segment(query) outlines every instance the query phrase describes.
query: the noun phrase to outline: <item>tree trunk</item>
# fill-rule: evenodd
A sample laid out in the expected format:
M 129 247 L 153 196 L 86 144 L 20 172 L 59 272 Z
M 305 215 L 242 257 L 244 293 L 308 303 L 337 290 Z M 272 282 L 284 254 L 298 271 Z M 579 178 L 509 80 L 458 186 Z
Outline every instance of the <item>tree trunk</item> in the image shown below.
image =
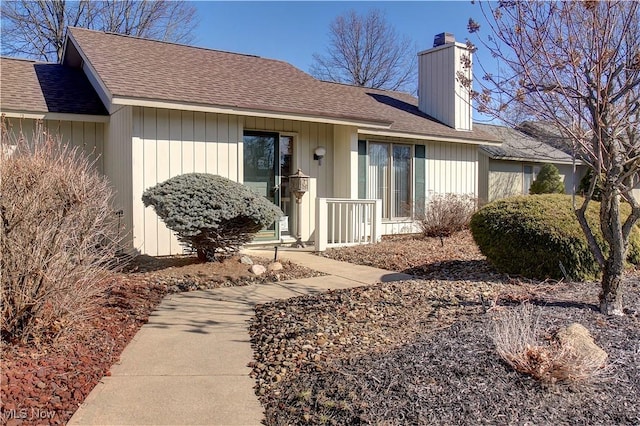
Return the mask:
M 606 263 L 603 273 L 601 284 L 602 287 L 600 295 L 600 312 L 606 315 L 624 315 L 622 301 L 622 295 L 621 286 L 623 281 L 624 269 L 624 263 L 614 261 L 612 255 Z
M 603 194 L 600 213 L 601 229 L 605 240 L 609 246 L 609 253 L 604 265 L 601 284 L 600 303 L 600 312 L 606 315 L 623 315 L 622 296 L 621 286 L 623 279 L 628 242 L 628 236 L 625 238 L 620 217 L 620 199 L 617 193 L 605 190 Z

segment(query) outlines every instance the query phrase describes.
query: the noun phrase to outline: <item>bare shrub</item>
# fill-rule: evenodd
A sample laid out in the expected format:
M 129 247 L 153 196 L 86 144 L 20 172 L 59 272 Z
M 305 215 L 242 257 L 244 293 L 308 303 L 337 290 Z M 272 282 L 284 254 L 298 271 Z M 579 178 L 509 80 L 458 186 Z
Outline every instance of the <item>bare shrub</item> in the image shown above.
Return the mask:
M 0 323 L 2 340 L 10 341 L 36 339 L 59 336 L 81 320 L 109 284 L 109 270 L 116 262 L 116 251 L 119 246 L 117 220 L 110 204 L 112 192 L 106 178 L 100 176 L 91 163 L 80 151 L 66 146 L 46 131 L 40 122 L 30 140 L 22 135 L 18 138 L 8 131 L 6 120 L 2 117 L 0 151 L 0 255 L 2 298 Z
M 492 338 L 499 356 L 516 371 L 529 375 L 545 384 L 551 384 L 559 382 L 572 383 L 585 383 L 603 375 L 604 359 L 600 354 L 581 351 L 564 340 L 559 338 L 557 334 L 546 332 L 540 328 L 539 317 L 531 305 L 525 303 L 516 308 L 506 311 L 495 321 L 492 333 Z
M 418 203 L 415 212 L 415 219 L 420 230 L 424 237 L 438 237 L 442 239 L 466 228 L 469 223 L 477 205 L 477 200 L 473 197 L 469 195 L 463 195 L 451 193 L 445 194 L 433 194 L 423 203 Z

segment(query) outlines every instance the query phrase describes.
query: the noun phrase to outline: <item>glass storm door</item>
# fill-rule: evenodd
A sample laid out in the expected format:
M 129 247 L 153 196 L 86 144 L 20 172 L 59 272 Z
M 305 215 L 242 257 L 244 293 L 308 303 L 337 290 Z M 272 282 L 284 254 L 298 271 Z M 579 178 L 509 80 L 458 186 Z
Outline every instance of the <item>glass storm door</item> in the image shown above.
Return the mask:
M 280 206 L 280 172 L 279 149 L 279 138 L 277 133 L 255 132 L 245 132 L 243 140 L 243 163 L 244 167 L 243 176 L 244 185 L 249 187 L 255 192 L 263 196 L 276 205 Z M 264 240 L 278 239 L 280 234 L 279 229 L 279 222 L 278 221 L 265 228 L 256 235 L 256 239 Z
M 291 229 L 294 229 L 293 214 L 293 210 L 295 203 L 295 197 L 290 193 L 289 176 L 293 174 L 293 136 L 285 135 L 280 135 L 279 140 L 280 145 L 279 150 L 280 184 L 280 207 L 284 214 L 280 221 L 279 229 L 282 236 L 287 236 L 292 235 Z

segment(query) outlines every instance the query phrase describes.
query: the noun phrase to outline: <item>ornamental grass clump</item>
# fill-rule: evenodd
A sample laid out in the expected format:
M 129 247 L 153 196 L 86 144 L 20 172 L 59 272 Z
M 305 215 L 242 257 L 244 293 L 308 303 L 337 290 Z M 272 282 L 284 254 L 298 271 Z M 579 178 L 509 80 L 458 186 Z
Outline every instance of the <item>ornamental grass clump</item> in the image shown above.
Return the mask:
M 596 279 L 601 271 L 591 251 L 573 210 L 571 196 L 558 194 L 545 194 L 513 197 L 495 201 L 484 206 L 472 216 L 470 227 L 473 237 L 484 256 L 501 272 L 537 279 L 551 278 L 556 279 L 566 278 L 581 281 Z M 587 219 L 595 233 L 596 240 L 606 253 L 608 252 L 603 236 L 599 231 L 599 203 L 592 202 L 587 212 Z M 640 262 L 640 230 L 636 227 L 631 234 L 629 247 L 627 253 L 627 262 L 636 265 Z M 630 213 L 629 206 L 622 206 L 623 217 Z
M 196 250 L 201 260 L 221 260 L 234 254 L 245 244 L 252 240 L 255 233 L 272 224 L 278 217 L 283 215 L 281 210 L 264 197 L 254 192 L 250 188 L 221 176 L 203 173 L 191 173 L 174 177 L 146 190 L 141 198 L 145 206 L 152 206 L 157 214 L 167 227 L 176 233 L 179 241 Z
M 80 151 L 61 144 L 61 138 L 53 136 L 38 122 L 32 137 L 15 137 L 8 128 L 6 120 L 3 116 L 0 150 L 0 277 L 2 296 L 0 324 L 3 341 L 40 341 L 44 339 L 53 339 L 82 325 L 111 284 L 110 271 L 117 264 L 121 236 L 118 230 L 117 216 L 111 204 L 113 194 L 108 181 L 96 171 L 93 163 Z
M 563 383 L 583 383 L 604 376 L 607 354 L 595 344 L 588 330 L 581 325 L 576 323 L 553 332 L 541 329 L 539 313 L 529 304 L 523 304 L 502 313 L 494 322 L 491 336 L 498 354 L 507 364 L 520 373 L 526 374 L 545 384 Z

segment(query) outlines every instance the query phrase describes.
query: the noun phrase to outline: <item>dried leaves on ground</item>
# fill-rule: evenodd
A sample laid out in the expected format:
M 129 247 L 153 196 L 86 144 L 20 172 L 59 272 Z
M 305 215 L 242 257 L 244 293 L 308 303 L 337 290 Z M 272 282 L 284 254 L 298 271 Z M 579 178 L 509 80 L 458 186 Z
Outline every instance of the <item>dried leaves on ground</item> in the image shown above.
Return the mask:
M 438 239 L 424 241 L 405 236 L 375 245 L 333 250 L 326 256 L 396 270 L 420 270 L 427 278 L 330 292 L 259 305 L 250 330 L 256 360 L 252 363 L 257 393 L 265 408 L 267 424 L 378 424 L 393 425 L 416 424 L 640 424 L 640 364 L 640 279 L 635 274 L 626 282 L 627 304 L 633 314 L 623 317 L 605 317 L 597 309 L 598 283 L 549 283 L 521 282 L 496 273 L 482 259 L 469 236 L 462 233 L 441 245 Z M 544 385 L 510 368 L 497 354 L 490 335 L 496 317 L 522 303 L 533 303 L 542 329 L 549 332 L 578 321 L 590 330 L 596 341 L 610 356 L 606 369 L 593 383 Z
M 179 256 L 160 258 L 140 255 L 129 267 L 127 272 L 113 275 L 114 283 L 108 292 L 102 295 L 95 310 L 89 313 L 90 320 L 81 328 L 65 335 L 63 339 L 55 342 L 30 342 L 26 344 L 1 344 L 2 356 L 0 394 L 2 405 L 0 412 L 0 423 L 9 425 L 54 424 L 65 424 L 100 379 L 109 373 L 111 366 L 118 361 L 121 352 L 167 293 L 225 286 L 244 285 L 315 276 L 322 274 L 288 262 L 282 262 L 283 270 L 269 272 L 259 277 L 249 273 L 249 265 L 240 263 L 237 256 L 222 262 L 201 263 L 195 256 Z M 253 262 L 266 266 L 272 262 L 268 259 L 252 257 Z

